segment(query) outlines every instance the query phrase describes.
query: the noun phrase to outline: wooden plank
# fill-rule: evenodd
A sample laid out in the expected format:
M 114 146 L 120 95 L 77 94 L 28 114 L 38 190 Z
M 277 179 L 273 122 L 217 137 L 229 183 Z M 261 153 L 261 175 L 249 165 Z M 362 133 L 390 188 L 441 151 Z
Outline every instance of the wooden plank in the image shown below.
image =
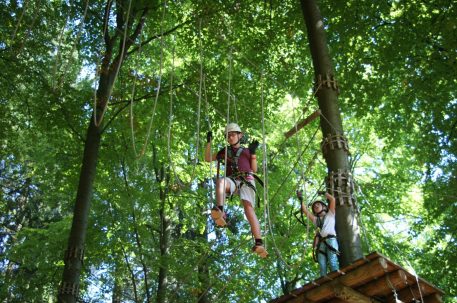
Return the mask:
M 349 286 L 353 288 L 363 285 L 373 280 L 382 276 L 387 272 L 391 270 L 387 261 L 383 258 L 378 258 L 350 272 L 345 275 L 338 278 L 339 281 L 344 285 Z
M 423 302 L 426 303 L 441 303 L 443 302 L 442 297 L 441 295 L 437 293 L 434 293 L 430 295 L 425 297 L 424 298 Z
M 338 277 L 335 281 L 341 284 L 349 287 L 353 287 L 365 284 L 365 283 L 381 276 L 387 271 L 388 266 L 387 261 L 383 258 L 379 258 L 374 260 L 362 267 L 360 267 L 350 272 L 345 275 Z M 309 300 L 314 301 L 319 301 L 331 298 L 335 296 L 334 287 L 335 289 L 335 282 L 329 282 L 331 283 L 326 283 L 317 288 L 311 290 L 305 293 L 304 292 L 304 297 Z
M 285 133 L 284 134 L 286 138 L 287 139 L 294 135 L 297 132 L 306 125 L 308 124 L 317 118 L 321 113 L 320 109 L 316 110 L 316 111 L 306 118 L 305 118 L 299 122 L 287 132 Z
M 396 290 L 397 298 L 403 302 L 415 302 L 416 300 L 421 301 L 421 293 L 423 298 L 423 296 L 427 296 L 431 293 L 427 293 L 423 284 L 420 284 L 421 290 L 419 293 L 419 289 L 417 284 L 413 285 L 411 285 L 401 290 L 397 291 Z M 394 294 L 390 296 L 389 296 L 386 303 L 396 303 L 395 297 Z
M 423 290 L 423 292 L 428 294 L 430 293 L 437 292 L 442 293 L 442 291 L 426 281 L 418 277 L 417 279 L 416 276 L 408 272 L 407 271 L 408 284 L 417 286 L 418 283 L 420 283 L 421 287 Z
M 402 289 L 408 285 L 407 276 L 404 270 L 398 270 L 392 273 L 388 273 L 383 277 L 368 283 L 357 289 L 360 292 L 368 296 L 386 296 L 392 293 L 392 287 L 397 290 Z
M 352 271 L 359 267 L 364 266 L 372 261 L 377 259 L 381 257 L 386 258 L 377 252 L 373 252 L 368 255 L 362 258 L 357 260 L 351 264 L 340 269 L 340 271 L 332 272 L 325 276 L 317 279 L 307 284 L 300 288 L 296 289 L 289 294 L 271 300 L 270 303 L 276 303 L 293 302 L 289 300 L 291 300 L 295 303 L 296 302 L 294 298 L 301 295 L 302 299 L 304 293 L 312 289 L 317 288 L 324 284 L 334 280 L 340 276 Z

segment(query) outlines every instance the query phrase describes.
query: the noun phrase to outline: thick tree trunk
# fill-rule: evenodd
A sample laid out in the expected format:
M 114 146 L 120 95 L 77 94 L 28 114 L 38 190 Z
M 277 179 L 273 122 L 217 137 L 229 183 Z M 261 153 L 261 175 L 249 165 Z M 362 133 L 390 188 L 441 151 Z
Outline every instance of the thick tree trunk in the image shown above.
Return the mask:
M 130 19 L 124 20 L 125 13 L 123 10 L 127 8 L 121 5 L 115 5 L 116 13 L 117 30 L 113 37 L 109 37 L 109 31 L 104 32 L 105 44 L 106 48 L 102 62 L 100 72 L 99 85 L 96 96 L 96 109 L 90 121 L 86 138 L 78 189 L 75 203 L 74 214 L 67 248 L 64 259 L 65 265 L 63 276 L 58 295 L 58 302 L 72 303 L 77 301 L 79 289 L 79 280 L 83 262 L 85 241 L 94 180 L 96 175 L 96 168 L 100 146 L 103 127 L 102 122 L 105 108 L 111 95 L 117 75 L 127 54 L 129 49 L 142 30 L 148 8 L 144 9 L 139 17 L 138 22 L 130 35 L 119 36 L 118 32 L 128 33 L 130 30 L 129 26 L 133 26 L 134 22 L 125 22 Z M 105 20 L 105 24 L 109 24 L 109 18 L 112 7 L 112 2 L 108 2 L 106 7 Z M 113 58 L 113 51 L 115 43 L 118 43 L 117 55 Z M 128 10 L 127 15 L 131 12 Z
M 347 265 L 358 259 L 363 257 L 360 240 L 358 224 L 356 218 L 355 198 L 353 194 L 353 183 L 349 168 L 347 141 L 344 135 L 337 98 L 338 88 L 334 75 L 332 64 L 328 50 L 323 21 L 315 0 L 301 0 L 301 5 L 307 29 L 311 52 L 315 73 L 318 104 L 322 114 L 321 120 L 321 127 L 323 135 L 323 152 L 326 160 L 328 171 L 327 183 L 328 189 L 335 197 L 337 201 L 336 214 L 336 229 L 341 252 L 340 261 L 341 266 Z
M 88 218 L 92 193 L 93 184 L 96 173 L 96 167 L 101 138 L 101 134 L 100 127 L 95 126 L 94 119 L 91 119 L 87 134 L 79 183 L 75 205 L 72 225 L 64 260 L 65 264 L 62 281 L 59 291 L 59 302 L 76 302 L 77 295 L 79 290 L 79 280 L 83 261 L 85 240 L 87 231 Z
M 170 220 L 167 214 L 166 207 L 166 202 L 168 194 L 169 181 L 169 173 L 166 174 L 164 164 L 159 169 L 156 156 L 156 149 L 154 146 L 153 151 L 156 179 L 157 184 L 161 184 L 165 179 L 165 186 L 160 188 L 160 208 L 159 212 L 160 218 L 160 233 L 159 237 L 160 253 L 160 264 L 158 276 L 157 297 L 157 303 L 165 303 L 166 299 L 168 284 L 168 262 L 170 246 L 171 246 L 170 239 Z
M 116 266 L 114 278 L 114 284 L 112 294 L 112 303 L 121 303 L 122 301 L 122 296 L 123 284 L 121 276 L 121 273 L 119 269 L 119 267 L 116 263 Z
M 168 287 L 168 263 L 170 244 L 170 220 L 166 214 L 165 203 L 166 196 L 161 192 L 161 196 L 163 196 L 161 203 L 160 216 L 161 223 L 160 238 L 160 255 L 161 259 L 160 264 L 158 279 L 157 303 L 162 303 L 166 302 L 166 291 Z
M 207 256 L 199 258 L 203 261 L 198 263 L 198 281 L 201 286 L 199 290 L 198 297 L 198 303 L 207 303 L 211 302 L 208 293 L 208 291 L 211 286 L 210 280 L 208 259 Z M 199 239 L 202 241 L 209 242 L 208 235 L 208 226 L 204 229 L 203 234 L 197 234 Z M 199 248 L 198 254 L 200 255 L 205 254 L 204 250 Z

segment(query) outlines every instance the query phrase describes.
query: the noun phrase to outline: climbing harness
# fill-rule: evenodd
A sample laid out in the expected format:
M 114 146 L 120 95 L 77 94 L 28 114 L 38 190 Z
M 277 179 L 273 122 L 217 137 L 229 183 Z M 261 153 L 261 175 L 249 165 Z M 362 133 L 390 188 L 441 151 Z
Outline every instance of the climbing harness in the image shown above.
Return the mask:
M 328 244 L 326 240 L 332 238 L 336 238 L 336 235 L 329 235 L 325 237 L 322 237 L 319 233 L 319 229 L 318 229 L 315 235 L 313 243 L 313 260 L 318 263 L 317 256 L 320 253 L 325 255 L 325 252 L 319 249 L 320 243 L 324 243 L 324 244 L 327 248 L 338 256 L 341 255 L 339 251 L 329 244 Z
M 243 147 L 238 148 L 235 154 L 230 145 L 225 148 L 226 157 L 226 161 L 220 157 L 217 158 L 218 163 L 217 168 L 217 175 L 219 175 L 220 165 L 225 163 L 229 163 L 232 170 L 232 174 L 226 177 L 232 180 L 236 184 L 238 183 L 235 181 L 240 181 L 239 185 L 236 190 L 239 191 L 242 186 L 245 185 L 252 189 L 256 194 L 257 192 L 256 188 L 247 178 L 251 177 L 259 183 L 264 188 L 264 183 L 257 175 L 252 172 L 243 172 L 239 170 L 238 162 L 241 155 L 244 149 Z M 260 207 L 260 198 L 257 194 L 257 206 Z
M 325 255 L 325 251 L 320 250 L 320 243 L 324 243 L 327 249 L 328 249 L 338 256 L 340 255 L 340 252 L 326 241 L 328 239 L 332 238 L 336 238 L 336 235 L 328 235 L 324 237 L 320 236 L 320 232 L 323 227 L 326 216 L 320 217 L 316 217 L 316 224 L 317 228 L 315 236 L 313 242 L 313 260 L 318 263 L 317 256 L 320 253 Z M 312 204 L 318 202 L 325 204 L 321 201 L 317 201 Z M 323 209 L 320 213 L 324 211 Z

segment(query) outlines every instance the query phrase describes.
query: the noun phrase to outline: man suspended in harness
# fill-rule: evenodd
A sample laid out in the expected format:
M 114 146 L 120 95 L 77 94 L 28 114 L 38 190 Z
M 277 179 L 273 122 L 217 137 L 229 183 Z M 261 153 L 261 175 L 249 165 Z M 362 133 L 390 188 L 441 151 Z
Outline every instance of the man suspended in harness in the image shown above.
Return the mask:
M 225 165 L 226 173 L 226 177 L 218 178 L 216 186 L 216 206 L 211 209 L 211 216 L 218 227 L 226 227 L 226 215 L 224 211 L 224 204 L 226 195 L 239 195 L 243 206 L 246 217 L 250 225 L 255 242 L 252 251 L 261 257 L 266 258 L 268 254 L 263 244 L 259 222 L 254 209 L 256 192 L 255 187 L 255 178 L 259 178 L 254 174 L 257 170 L 256 150 L 260 144 L 257 140 L 250 143 L 248 149 L 241 147 L 241 141 L 243 134 L 239 126 L 235 123 L 229 123 L 226 127 L 225 132 L 227 141 L 229 145 L 211 156 L 211 148 L 212 132 L 207 132 L 207 143 L 205 151 L 205 161 L 209 162 L 217 160 L 218 164 L 223 163 L 227 160 Z
M 319 264 L 321 277 L 327 274 L 327 264 L 333 272 L 339 269 L 338 256 L 340 253 L 338 250 L 338 245 L 335 228 L 335 198 L 328 193 L 324 193 L 329 202 L 328 206 L 324 202 L 317 200 L 312 203 L 312 213 L 308 211 L 303 202 L 302 192 L 297 191 L 297 196 L 301 203 L 301 209 L 317 228 L 314 244 L 313 256 Z

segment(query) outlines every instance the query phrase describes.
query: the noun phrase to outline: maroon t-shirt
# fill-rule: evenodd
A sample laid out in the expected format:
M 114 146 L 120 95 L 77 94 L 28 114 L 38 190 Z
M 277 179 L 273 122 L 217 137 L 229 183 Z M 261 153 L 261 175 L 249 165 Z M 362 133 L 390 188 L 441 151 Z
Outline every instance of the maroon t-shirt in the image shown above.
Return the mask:
M 238 170 L 241 172 L 252 172 L 250 161 L 251 157 L 251 153 L 250 153 L 249 149 L 245 148 L 244 147 L 238 159 Z M 229 154 L 231 153 L 227 152 L 227 163 L 226 167 L 227 171 L 226 175 L 230 177 L 233 173 L 232 168 L 232 160 L 236 155 L 238 148 L 229 147 L 231 150 L 232 159 Z M 225 158 L 225 148 L 222 148 L 217 154 L 216 158 L 217 156 L 218 161 L 224 162 Z

